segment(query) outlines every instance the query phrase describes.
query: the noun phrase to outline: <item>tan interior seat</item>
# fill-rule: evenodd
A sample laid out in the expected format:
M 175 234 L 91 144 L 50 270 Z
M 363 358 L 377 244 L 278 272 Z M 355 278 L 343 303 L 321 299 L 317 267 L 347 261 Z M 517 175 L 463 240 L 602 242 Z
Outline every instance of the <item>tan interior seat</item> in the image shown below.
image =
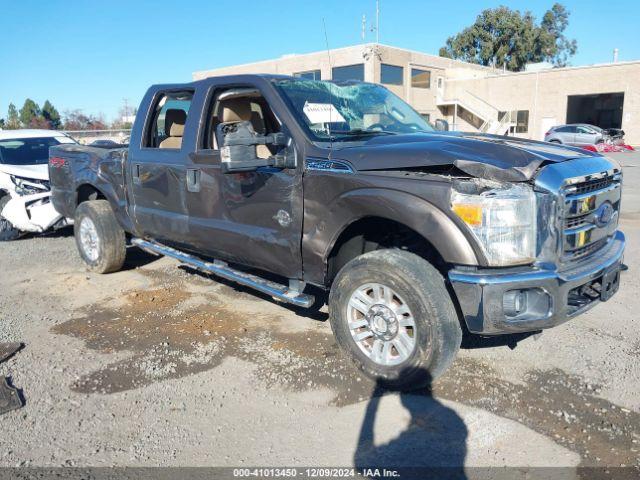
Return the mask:
M 263 120 L 257 112 L 252 111 L 249 100 L 245 98 L 238 98 L 225 100 L 221 102 L 222 120 L 223 123 L 232 123 L 244 121 L 250 121 L 257 134 L 265 135 L 266 131 L 265 125 Z M 258 158 L 269 158 L 272 154 L 267 145 L 256 145 L 256 153 Z
M 177 149 L 181 148 L 182 139 L 187 116 L 185 111 L 180 109 L 168 109 L 165 114 L 165 132 L 168 132 L 168 137 L 163 140 L 159 145 L 159 148 L 170 148 Z

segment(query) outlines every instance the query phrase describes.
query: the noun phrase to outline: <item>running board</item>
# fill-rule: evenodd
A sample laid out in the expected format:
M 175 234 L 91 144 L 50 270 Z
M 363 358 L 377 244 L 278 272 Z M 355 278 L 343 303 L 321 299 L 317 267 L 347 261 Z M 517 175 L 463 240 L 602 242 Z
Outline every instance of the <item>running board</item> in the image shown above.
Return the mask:
M 220 261 L 207 262 L 194 256 L 164 245 L 137 238 L 133 238 L 130 243 L 150 253 L 171 257 L 198 270 L 209 273 L 254 289 L 271 296 L 276 300 L 306 308 L 311 307 L 315 300 L 314 296 L 302 293 L 305 283 L 295 280 L 290 280 L 290 287 L 264 279 L 260 277 L 232 269 L 227 263 Z

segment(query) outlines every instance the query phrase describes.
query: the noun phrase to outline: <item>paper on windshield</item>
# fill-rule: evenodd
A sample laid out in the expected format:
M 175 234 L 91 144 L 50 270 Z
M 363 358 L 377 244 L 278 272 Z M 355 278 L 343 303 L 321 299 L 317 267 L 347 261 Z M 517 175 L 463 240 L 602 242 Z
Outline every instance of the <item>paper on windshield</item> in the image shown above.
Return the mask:
M 303 111 L 305 115 L 312 124 L 324 123 L 347 122 L 333 104 L 327 103 L 314 103 L 306 102 L 303 108 Z

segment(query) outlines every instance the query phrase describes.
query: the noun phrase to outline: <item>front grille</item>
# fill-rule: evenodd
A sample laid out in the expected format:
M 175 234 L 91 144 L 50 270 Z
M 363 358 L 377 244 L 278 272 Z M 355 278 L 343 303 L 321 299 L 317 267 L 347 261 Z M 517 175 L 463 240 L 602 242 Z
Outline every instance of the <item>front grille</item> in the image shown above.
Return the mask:
M 604 189 L 610 186 L 615 182 L 614 177 L 615 176 L 611 175 L 604 178 L 588 180 L 574 185 L 566 190 L 576 195 L 580 195 L 593 192 Z
M 605 246 L 617 228 L 618 212 L 620 204 L 621 186 L 621 179 L 617 172 L 582 178 L 577 181 L 569 181 L 562 191 L 562 197 L 564 201 L 564 210 L 562 224 L 564 229 L 562 237 L 562 256 L 564 261 L 572 261 L 586 257 L 596 252 Z
M 588 214 L 581 215 L 576 217 L 570 217 L 565 219 L 565 228 L 569 229 L 578 227 L 584 225 L 590 218 L 592 214 L 588 213 Z

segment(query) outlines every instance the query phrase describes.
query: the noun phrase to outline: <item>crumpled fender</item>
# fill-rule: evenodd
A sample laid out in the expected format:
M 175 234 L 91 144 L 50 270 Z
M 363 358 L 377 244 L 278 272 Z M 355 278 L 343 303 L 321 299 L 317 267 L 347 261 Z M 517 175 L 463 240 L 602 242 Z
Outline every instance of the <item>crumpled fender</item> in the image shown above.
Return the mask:
M 324 280 L 326 262 L 341 233 L 350 225 L 357 220 L 368 217 L 381 217 L 403 224 L 417 232 L 432 244 L 445 261 L 456 264 L 467 265 L 478 265 L 482 261 L 478 258 L 483 254 L 475 250 L 472 244 L 462 231 L 447 215 L 434 205 L 423 199 L 412 194 L 396 190 L 381 188 L 363 188 L 349 191 L 337 198 L 329 205 L 310 206 L 307 198 L 305 208 L 307 212 L 315 211 L 322 212 L 318 219 L 306 218 L 305 223 L 314 227 L 305 230 L 303 241 L 303 262 L 306 279 L 312 283 L 323 284 Z

